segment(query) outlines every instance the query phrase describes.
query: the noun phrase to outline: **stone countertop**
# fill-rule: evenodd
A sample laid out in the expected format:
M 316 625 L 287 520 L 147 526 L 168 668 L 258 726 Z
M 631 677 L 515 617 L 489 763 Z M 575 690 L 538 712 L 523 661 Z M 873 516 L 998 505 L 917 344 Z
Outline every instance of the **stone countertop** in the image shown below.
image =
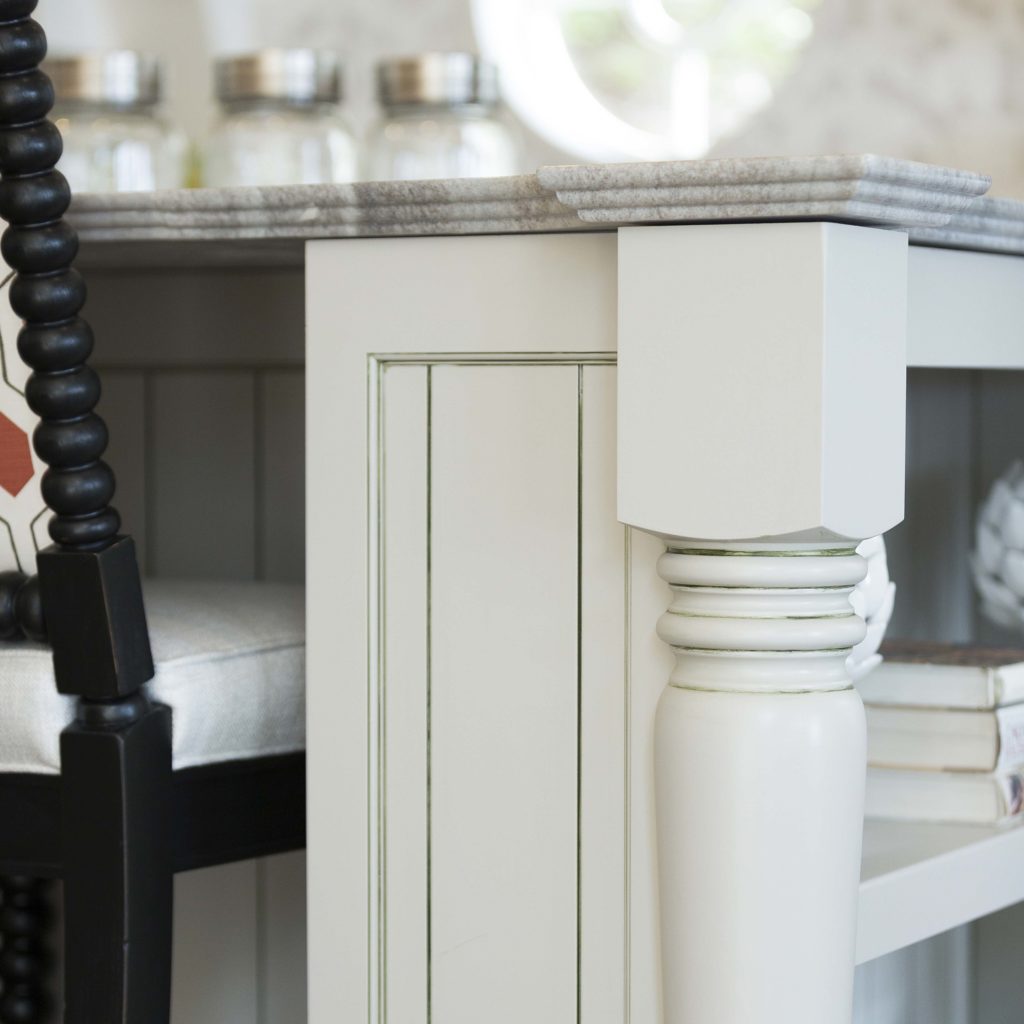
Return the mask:
M 985 175 L 872 155 L 792 158 L 761 158 L 545 167 L 534 174 L 508 178 L 188 190 L 108 195 L 80 195 L 74 200 L 69 217 L 81 236 L 87 261 L 108 262 L 128 243 L 140 243 L 163 262 L 175 263 L 197 253 L 196 242 L 215 243 L 210 250 L 228 260 L 242 251 L 246 262 L 301 260 L 301 243 L 308 239 L 601 230 L 632 224 L 782 220 L 828 220 L 905 229 L 914 243 L 1024 255 L 1024 201 L 982 198 L 991 181 Z

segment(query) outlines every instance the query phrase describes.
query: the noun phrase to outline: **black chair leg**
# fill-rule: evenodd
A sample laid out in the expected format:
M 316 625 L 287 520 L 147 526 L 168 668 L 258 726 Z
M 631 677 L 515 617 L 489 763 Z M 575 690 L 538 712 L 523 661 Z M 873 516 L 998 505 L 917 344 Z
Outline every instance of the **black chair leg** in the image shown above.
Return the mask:
M 41 1024 L 48 1009 L 46 974 L 49 963 L 45 941 L 49 915 L 49 891 L 52 885 L 49 881 L 25 877 L 8 876 L 0 878 L 0 941 L 0 979 L 2 986 L 0 997 L 0 1024 Z
M 77 720 L 61 737 L 61 767 L 64 833 L 65 1024 L 166 1024 L 169 1020 L 173 894 L 171 815 L 171 714 L 167 707 L 150 705 L 143 696 L 114 703 L 81 701 Z

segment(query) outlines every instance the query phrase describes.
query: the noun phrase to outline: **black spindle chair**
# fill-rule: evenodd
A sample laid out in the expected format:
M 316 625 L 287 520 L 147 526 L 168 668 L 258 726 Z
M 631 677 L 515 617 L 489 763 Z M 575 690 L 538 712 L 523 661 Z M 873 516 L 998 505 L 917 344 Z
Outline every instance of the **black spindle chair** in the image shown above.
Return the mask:
M 241 758 L 224 751 L 224 759 L 176 770 L 172 758 L 172 709 L 146 695 L 154 666 L 133 542 L 119 533 L 119 516 L 111 506 L 115 477 L 103 460 L 107 428 L 93 410 L 101 392 L 97 375 L 86 363 L 94 344 L 90 328 L 79 315 L 86 297 L 82 278 L 72 267 L 78 238 L 62 218 L 71 200 L 68 185 L 55 166 L 61 151 L 60 135 L 47 117 L 53 103 L 52 84 L 39 68 L 46 46 L 43 30 L 31 19 L 37 0 L 0 0 L 0 214 L 7 223 L 1 252 L 16 274 L 10 289 L 11 305 L 25 323 L 18 337 L 19 353 L 32 370 L 25 397 L 40 421 L 34 436 L 35 451 L 49 467 L 41 480 L 53 545 L 38 553 L 38 577 L 0 573 L 0 637 L 29 651 L 40 641 L 52 647 L 52 664 L 42 655 L 39 683 L 76 698 L 77 713 L 60 735 L 59 775 L 27 771 L 0 773 L 0 1024 L 34 1024 L 43 1018 L 47 963 L 43 940 L 52 877 L 63 880 L 65 1022 L 69 1024 L 165 1024 L 169 1016 L 173 876 L 176 871 L 301 848 L 304 844 L 304 756 L 301 751 Z M 189 615 L 203 615 L 186 588 Z M 0 688 L 0 720 L 10 698 Z

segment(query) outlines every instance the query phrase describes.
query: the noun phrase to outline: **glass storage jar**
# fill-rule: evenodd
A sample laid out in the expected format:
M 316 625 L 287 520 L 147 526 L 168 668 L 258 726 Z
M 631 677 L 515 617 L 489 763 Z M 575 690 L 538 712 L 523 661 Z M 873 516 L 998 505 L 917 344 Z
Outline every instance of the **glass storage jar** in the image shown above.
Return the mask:
M 56 97 L 53 117 L 65 144 L 59 166 L 75 192 L 129 192 L 184 186 L 187 170 L 187 145 L 184 137 L 159 116 L 162 88 L 161 67 L 154 57 L 133 51 L 112 51 L 70 56 L 54 56 L 42 66 L 53 81 Z
M 334 55 L 307 49 L 273 49 L 218 60 L 215 67 L 216 93 L 223 110 L 205 149 L 203 183 L 212 186 L 233 186 L 346 182 L 355 179 L 357 166 L 355 141 L 339 109 L 342 95 L 340 66 Z
M 382 61 L 377 68 L 377 89 L 383 115 L 371 131 L 366 169 L 369 177 L 378 180 L 502 176 L 520 173 L 522 162 L 518 138 L 501 113 L 497 68 L 468 53 L 434 53 Z

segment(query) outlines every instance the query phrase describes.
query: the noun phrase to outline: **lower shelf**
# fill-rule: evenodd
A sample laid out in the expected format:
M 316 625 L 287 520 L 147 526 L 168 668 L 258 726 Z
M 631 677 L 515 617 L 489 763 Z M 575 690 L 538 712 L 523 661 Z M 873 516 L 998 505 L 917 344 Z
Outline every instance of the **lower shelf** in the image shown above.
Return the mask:
M 983 827 L 871 821 L 865 823 L 856 961 L 860 964 L 1024 900 L 1024 828 L 996 829 Z

